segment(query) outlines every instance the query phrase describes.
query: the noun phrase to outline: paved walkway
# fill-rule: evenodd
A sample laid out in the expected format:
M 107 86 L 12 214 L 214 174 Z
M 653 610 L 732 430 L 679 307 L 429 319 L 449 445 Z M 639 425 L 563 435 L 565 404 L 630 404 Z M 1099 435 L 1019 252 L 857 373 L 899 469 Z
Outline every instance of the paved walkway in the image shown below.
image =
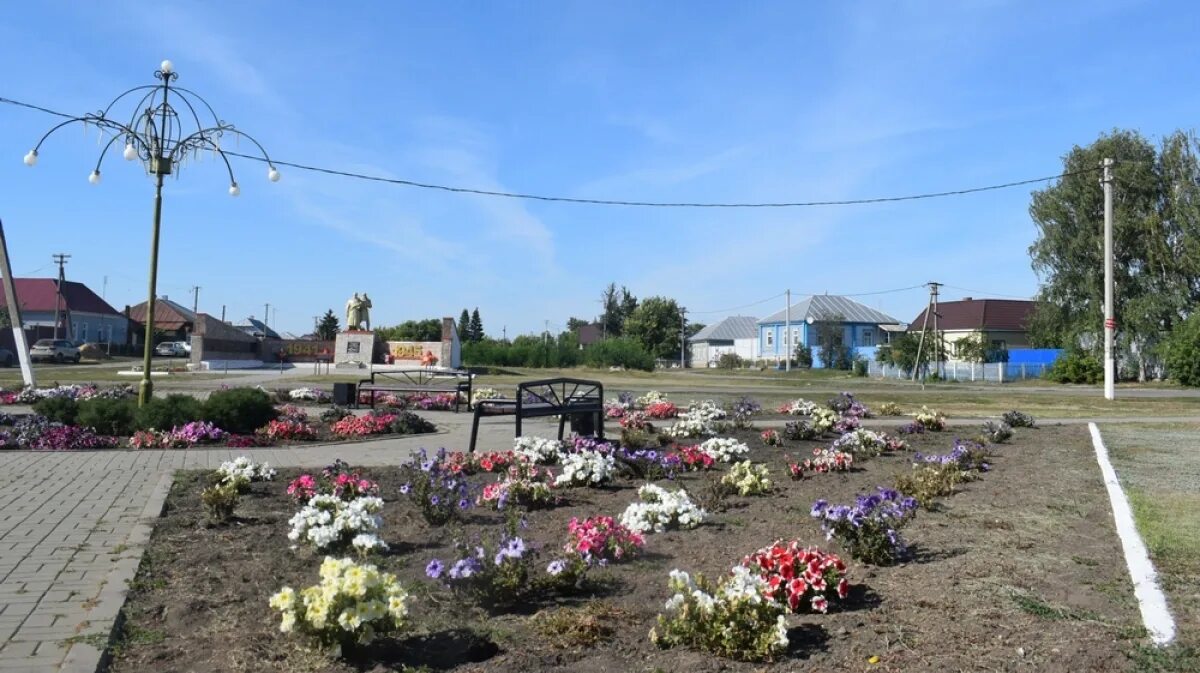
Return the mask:
M 360 466 L 399 464 L 418 448 L 465 448 L 469 437 L 471 414 L 434 413 L 425 415 L 440 427 L 437 434 L 358 443 L 290 448 L 72 452 L 0 452 L 0 673 L 64 671 L 94 673 L 122 605 L 128 581 L 133 578 L 155 518 L 159 515 L 176 469 L 214 469 L 222 462 L 242 454 L 278 467 L 323 467 L 338 457 Z M 491 418 L 480 425 L 480 449 L 510 449 L 513 419 Z M 547 423 L 543 434 L 550 435 L 556 428 Z

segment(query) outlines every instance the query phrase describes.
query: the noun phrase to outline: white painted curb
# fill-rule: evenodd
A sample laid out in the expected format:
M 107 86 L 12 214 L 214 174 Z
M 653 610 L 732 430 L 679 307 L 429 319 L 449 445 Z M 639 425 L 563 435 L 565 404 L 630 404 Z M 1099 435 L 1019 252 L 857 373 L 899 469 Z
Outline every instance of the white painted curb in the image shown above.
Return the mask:
M 1158 583 L 1157 574 L 1149 557 L 1145 545 L 1137 531 L 1129 502 L 1121 487 L 1096 423 L 1088 423 L 1096 455 L 1110 499 L 1116 527 L 1121 542 L 1145 628 L 1156 645 L 1166 645 L 1175 639 L 1176 626 L 1168 608 L 1166 599 Z

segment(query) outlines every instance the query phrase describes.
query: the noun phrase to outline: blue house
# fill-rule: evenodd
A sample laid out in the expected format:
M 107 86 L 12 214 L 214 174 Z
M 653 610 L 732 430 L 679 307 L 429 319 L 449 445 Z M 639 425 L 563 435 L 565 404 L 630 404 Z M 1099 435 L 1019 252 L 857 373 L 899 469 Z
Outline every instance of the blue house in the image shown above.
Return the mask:
M 841 343 L 848 345 L 856 355 L 869 359 L 873 358 L 875 350 L 880 344 L 887 342 L 887 333 L 900 326 L 900 322 L 893 317 L 846 297 L 826 294 L 807 297 L 792 305 L 789 311 L 782 310 L 757 322 L 759 355 L 762 359 L 783 362 L 798 344 L 808 346 L 813 350 L 814 367 L 824 367 L 820 355 L 822 349 L 819 334 L 829 332 L 829 323 L 835 323 L 834 333 Z M 785 328 L 789 318 L 791 334 L 787 334 Z

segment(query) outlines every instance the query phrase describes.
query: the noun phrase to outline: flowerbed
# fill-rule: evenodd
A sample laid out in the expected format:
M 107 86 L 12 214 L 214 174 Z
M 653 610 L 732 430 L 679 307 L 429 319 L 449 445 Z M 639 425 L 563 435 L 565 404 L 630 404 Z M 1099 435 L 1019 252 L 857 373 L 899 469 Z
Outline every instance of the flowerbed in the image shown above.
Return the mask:
M 124 639 L 117 648 L 113 672 L 160 670 L 162 661 L 185 661 L 198 670 L 234 670 L 238 661 L 255 661 L 257 670 L 383 670 L 408 668 L 456 671 L 643 670 L 733 671 L 860 670 L 876 655 L 880 670 L 951 670 L 1002 669 L 1015 660 L 1014 641 L 1026 649 L 1030 668 L 1123 669 L 1119 625 L 1137 624 L 1137 613 L 1094 588 L 1093 582 L 1120 581 L 1122 572 L 1107 562 L 1116 537 L 1103 525 L 1046 506 L 1065 500 L 1105 512 L 1087 436 L 1074 428 L 1048 428 L 1018 435 L 978 486 L 947 501 L 955 517 L 924 512 L 904 529 L 915 563 L 861 571 L 835 539 L 817 551 L 844 559 L 845 571 L 834 582 L 822 557 L 826 615 L 814 603 L 821 581 L 793 585 L 793 608 L 782 568 L 754 570 L 742 561 L 757 554 L 798 556 L 823 540 L 820 522 L 782 515 L 820 498 L 842 504 L 911 468 L 911 456 L 881 457 L 855 473 L 777 485 L 777 497 L 740 499 L 736 508 L 708 513 L 704 525 L 645 534 L 641 549 L 594 561 L 584 576 L 573 575 L 570 522 L 593 520 L 588 540 L 604 539 L 597 517 L 617 517 L 636 497 L 637 479 L 618 475 L 609 489 L 573 489 L 557 507 L 527 510 L 476 508 L 459 525 L 432 527 L 418 517 L 413 503 L 398 495 L 404 480 L 397 468 L 359 469 L 360 477 L 377 482 L 385 500 L 379 536 L 392 550 L 360 562 L 392 575 L 410 597 L 396 636 L 348 646 L 340 658 L 304 652 L 312 636 L 279 630 L 281 612 L 266 603 L 281 586 L 306 587 L 315 584 L 323 553 L 288 550 L 287 525 L 277 514 L 296 510 L 284 492 L 295 471 L 252 486 L 255 496 L 242 499 L 237 526 L 203 527 L 197 496 L 206 476 L 181 474 L 152 542 L 125 609 L 129 633 L 162 632 L 164 639 Z M 764 597 L 773 589 L 771 613 L 725 612 L 755 618 L 738 643 L 779 643 L 765 648 L 737 646 L 722 650 L 710 640 L 730 620 L 703 611 L 707 601 L 688 591 L 681 604 L 667 585 L 673 568 L 687 573 L 695 587 L 716 601 L 730 587 L 731 596 Z M 508 604 L 484 602 L 474 587 L 449 590 L 442 581 L 461 560 L 478 557 L 476 545 L 485 549 L 480 565 L 495 566 L 497 554 L 513 574 L 495 574 L 489 585 L 521 587 Z M 1022 611 L 1006 591 L 1011 585 L 1057 605 L 1064 595 L 1079 596 L 1097 616 L 1088 622 L 1043 619 Z M 774 471 L 787 468 L 783 450 L 758 446 L 756 431 L 733 435 L 752 446 L 747 458 Z M 691 635 L 661 630 L 657 645 L 646 636 L 662 616 L 669 621 L 691 600 L 694 619 L 677 620 Z M 543 618 L 566 619 L 578 609 L 563 610 L 568 602 L 598 616 L 595 621 L 572 621 L 579 629 L 546 630 Z M 1032 507 L 1057 531 L 1084 530 L 1087 534 L 1033 536 L 1025 509 Z M 945 455 L 948 443 L 934 434 L 911 437 L 916 453 Z M 680 471 L 666 488 L 699 491 L 711 476 Z M 467 476 L 473 494 L 504 475 L 478 472 Z M 1087 584 L 1067 570 L 1086 561 Z M 441 580 L 426 576 L 432 561 L 441 561 Z M 825 444 L 803 443 L 788 448 L 806 453 Z M 902 646 L 886 635 L 899 629 L 909 638 Z M 1022 489 L 1012 489 L 1003 479 L 1020 474 Z M 857 585 L 839 598 L 842 577 Z M 173 605 L 212 606 L 193 610 L 163 609 Z M 596 640 L 573 640 L 585 628 Z M 997 622 L 1003 624 L 1004 642 L 995 639 Z M 972 591 L 975 582 L 997 590 Z M 771 544 L 786 530 L 786 542 Z M 613 628 L 590 631 L 596 623 Z M 511 517 L 516 535 L 506 532 Z M 730 468 L 717 463 L 718 476 Z

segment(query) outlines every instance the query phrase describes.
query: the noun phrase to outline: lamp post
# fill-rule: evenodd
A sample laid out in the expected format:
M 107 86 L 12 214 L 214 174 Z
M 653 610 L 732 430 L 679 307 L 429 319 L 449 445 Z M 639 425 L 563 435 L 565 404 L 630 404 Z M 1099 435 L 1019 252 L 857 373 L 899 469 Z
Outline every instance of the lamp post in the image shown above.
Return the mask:
M 280 175 L 262 145 L 252 137 L 218 118 L 214 110 L 202 97 L 187 89 L 171 85 L 179 78 L 170 60 L 164 60 L 154 75 L 160 83 L 132 88 L 118 96 L 102 111 L 69 118 L 50 129 L 24 158 L 24 163 L 31 167 L 36 164 L 42 144 L 58 129 L 77 122 L 97 127 L 105 141 L 95 167 L 88 179 L 91 184 L 100 184 L 100 169 L 109 149 L 119 140 L 124 140 L 123 158 L 128 161 L 140 160 L 149 175 L 155 176 L 155 191 L 142 378 L 139 389 L 139 406 L 144 405 L 153 395 L 151 375 L 158 258 L 164 177 L 175 172 L 189 160 L 200 160 L 204 154 L 220 158 L 226 166 L 230 180 L 229 195 L 236 197 L 241 193 L 228 158 L 221 147 L 222 137 L 245 138 L 257 147 L 269 169 L 267 178 L 272 182 L 279 181 Z M 138 102 L 127 123 L 110 116 L 116 106 L 128 96 L 138 96 Z

